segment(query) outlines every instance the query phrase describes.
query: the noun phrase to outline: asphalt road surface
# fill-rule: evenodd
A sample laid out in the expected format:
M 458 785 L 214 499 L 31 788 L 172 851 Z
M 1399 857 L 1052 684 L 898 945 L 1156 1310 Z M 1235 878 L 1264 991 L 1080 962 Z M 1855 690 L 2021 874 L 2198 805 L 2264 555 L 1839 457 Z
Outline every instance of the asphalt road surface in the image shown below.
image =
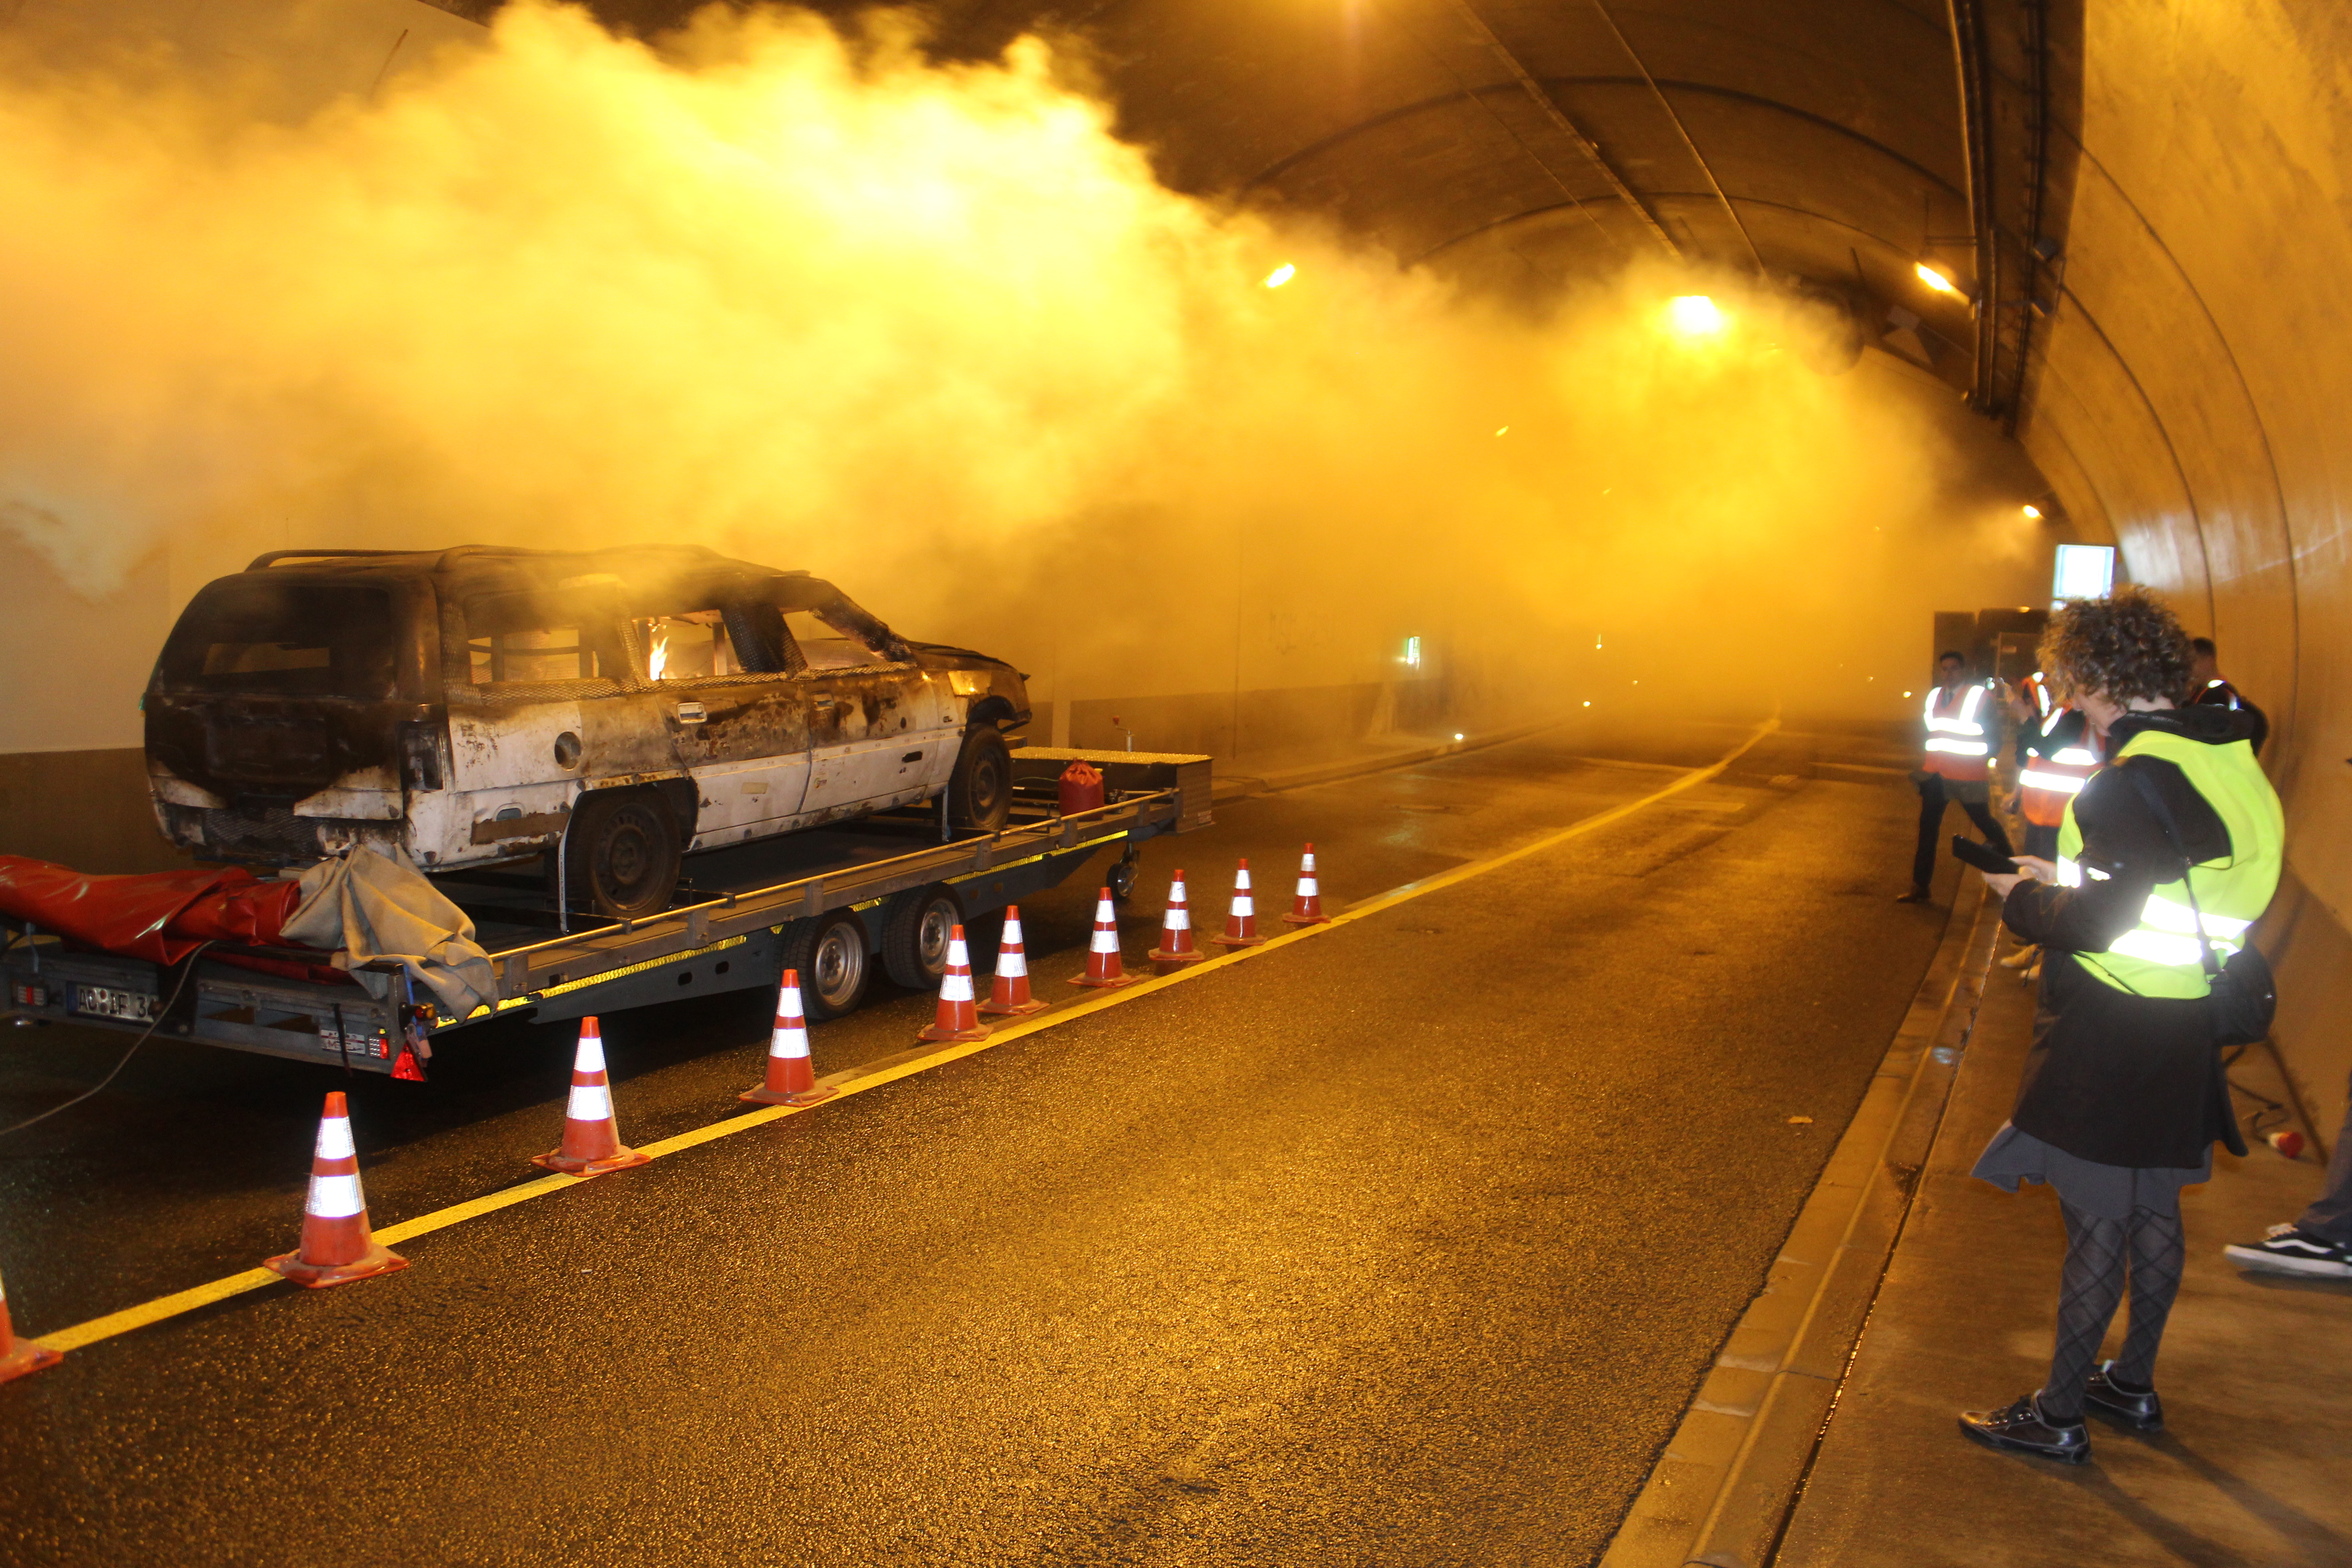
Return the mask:
M 1942 910 L 1899 907 L 1914 805 L 1898 774 L 1815 764 L 1900 762 L 1845 739 L 1776 732 L 1718 777 L 1599 829 L 1286 948 L 864 1094 L 411 1241 L 406 1272 L 326 1292 L 273 1285 L 95 1345 L 0 1390 L 0 1562 L 49 1563 L 1584 1563 L 1598 1555 L 1766 1268 L 1900 1020 L 1940 934 Z M 105 1095 L 0 1142 L 0 1257 L 19 1331 L 40 1333 L 245 1268 L 293 1245 L 325 1068 L 154 1041 Z M 1263 910 L 1285 908 L 1298 842 L 1314 839 L 1332 908 L 1519 846 L 1654 790 L 1738 744 L 1735 726 L 1632 738 L 1579 726 L 1406 769 L 1220 805 L 1214 829 L 1151 846 L 1122 938 L 1139 970 L 1170 868 L 1189 869 L 1199 923 L 1213 926 L 1234 856 L 1253 858 Z M 430 1084 L 349 1083 L 368 1195 L 378 1226 L 527 1181 L 558 1135 L 572 1026 L 495 1026 L 445 1042 Z M 623 1137 L 642 1143 L 725 1118 L 760 1072 L 770 1001 L 750 992 L 606 1018 Z M 0 1035 L 0 1123 L 47 1107 L 102 1074 L 125 1037 L 58 1028 Z M 1085 879 L 1025 909 L 1039 994 L 1076 998 L 1093 895 Z M 888 993 L 813 1037 L 820 1073 L 905 1049 L 930 999 Z

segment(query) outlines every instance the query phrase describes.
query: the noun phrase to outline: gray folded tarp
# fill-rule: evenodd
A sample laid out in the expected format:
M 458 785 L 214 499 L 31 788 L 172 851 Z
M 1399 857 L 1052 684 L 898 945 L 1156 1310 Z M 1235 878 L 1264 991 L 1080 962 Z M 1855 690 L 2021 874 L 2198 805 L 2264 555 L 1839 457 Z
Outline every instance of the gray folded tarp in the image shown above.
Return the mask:
M 407 859 L 365 845 L 320 862 L 300 875 L 301 900 L 282 928 L 285 939 L 333 952 L 334 966 L 348 971 L 378 1001 L 389 995 L 394 976 L 358 967 L 380 960 L 398 961 L 432 994 L 445 1016 L 463 1019 L 478 1005 L 495 1005 L 494 970 L 467 914 L 446 898 Z

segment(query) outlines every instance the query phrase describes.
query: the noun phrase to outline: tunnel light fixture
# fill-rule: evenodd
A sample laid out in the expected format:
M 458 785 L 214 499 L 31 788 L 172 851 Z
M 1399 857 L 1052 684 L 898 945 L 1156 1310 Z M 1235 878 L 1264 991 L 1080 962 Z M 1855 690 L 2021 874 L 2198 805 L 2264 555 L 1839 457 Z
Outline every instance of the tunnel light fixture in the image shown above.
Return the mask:
M 1418 669 L 1422 663 L 1422 638 L 1417 636 L 1406 637 L 1402 661 L 1409 667 Z
M 1494 434 L 1498 437 L 1507 435 L 1509 427 L 1507 424 L 1496 430 Z
M 2038 507 L 2029 503 L 2021 508 L 2022 517 L 2029 521 L 2037 521 L 2042 520 L 2044 514 Z
M 1297 272 L 1295 265 L 1285 262 L 1273 270 L 1264 280 L 1264 286 L 1268 289 L 1278 289 L 1293 279 Z
M 1453 739 L 1457 742 L 1463 742 L 1465 738 L 1464 732 L 1455 732 Z
M 1727 323 L 1727 317 L 1709 296 L 1694 294 L 1675 297 L 1669 301 L 1667 308 L 1668 320 L 1674 330 L 1686 336 L 1704 336 L 1722 331 Z
M 1960 298 L 1962 292 L 1950 276 L 1934 265 L 1923 260 L 1915 264 L 1915 273 L 1921 280 L 1937 292 Z

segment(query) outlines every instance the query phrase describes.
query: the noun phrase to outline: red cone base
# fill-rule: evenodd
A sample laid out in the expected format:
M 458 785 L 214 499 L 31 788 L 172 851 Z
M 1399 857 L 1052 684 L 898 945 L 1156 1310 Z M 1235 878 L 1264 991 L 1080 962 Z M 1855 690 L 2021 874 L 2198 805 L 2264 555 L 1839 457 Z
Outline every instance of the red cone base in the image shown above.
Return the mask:
M 838 1090 L 836 1087 L 818 1085 L 805 1090 L 774 1089 L 764 1084 L 739 1094 L 739 1101 L 769 1105 L 804 1106 L 817 1104 L 836 1095 Z
M 62 1354 L 28 1340 L 16 1340 L 5 1352 L 0 1352 L 0 1383 L 30 1373 L 58 1363 L 63 1359 Z
M 354 1261 L 338 1264 L 315 1264 L 303 1262 L 299 1251 L 267 1258 L 263 1265 L 299 1285 L 310 1289 L 321 1289 L 353 1282 L 407 1268 L 407 1260 L 379 1244 L 371 1244 L 366 1253 Z
M 582 1160 L 567 1156 L 560 1150 L 530 1157 L 531 1163 L 555 1173 L 584 1176 L 590 1176 L 638 1166 L 651 1163 L 652 1156 L 624 1146 L 612 1155 Z

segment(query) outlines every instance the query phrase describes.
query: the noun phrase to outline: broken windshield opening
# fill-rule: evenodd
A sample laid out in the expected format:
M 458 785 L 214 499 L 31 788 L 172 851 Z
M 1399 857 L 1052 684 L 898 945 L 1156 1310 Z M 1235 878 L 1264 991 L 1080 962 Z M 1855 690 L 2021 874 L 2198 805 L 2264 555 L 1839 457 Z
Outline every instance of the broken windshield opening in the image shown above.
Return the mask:
M 170 688 L 212 693 L 328 697 L 378 700 L 393 696 L 395 654 L 390 596 L 380 588 L 228 580 L 214 584 L 197 595 L 174 628 L 158 664 L 159 679 Z

